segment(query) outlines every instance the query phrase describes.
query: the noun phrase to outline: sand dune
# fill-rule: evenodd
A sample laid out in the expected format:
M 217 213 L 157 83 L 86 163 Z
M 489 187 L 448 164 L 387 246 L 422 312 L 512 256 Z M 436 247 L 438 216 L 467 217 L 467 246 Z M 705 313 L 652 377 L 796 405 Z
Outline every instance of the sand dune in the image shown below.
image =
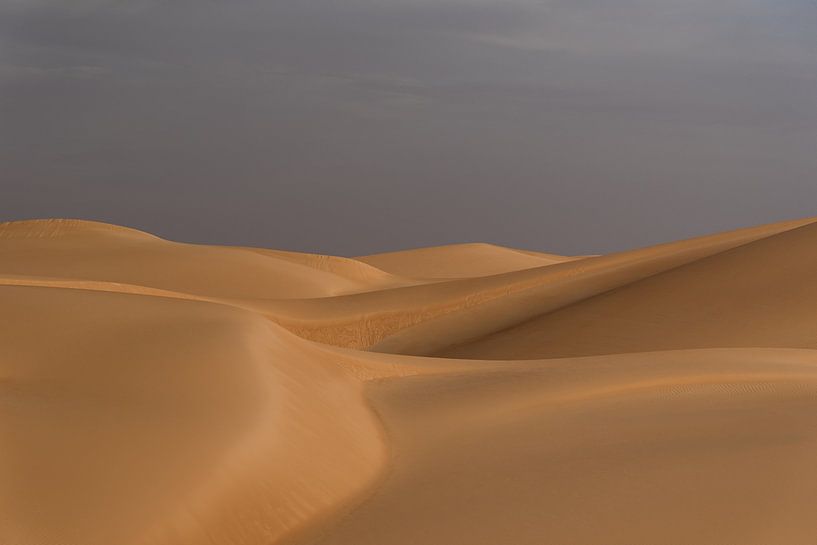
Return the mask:
M 363 256 L 356 259 L 397 275 L 408 277 L 431 279 L 448 279 L 477 277 L 533 268 L 580 259 L 582 257 L 571 257 L 512 249 L 484 243 L 470 243 L 445 246 L 423 248 Z
M 525 322 L 443 351 L 439 355 L 503 359 L 556 357 L 657 350 L 716 347 L 784 347 L 817 348 L 814 325 L 817 312 L 817 258 L 817 224 L 811 224 L 722 252 L 533 318 Z
M 817 356 L 811 351 L 675 352 L 576 360 L 547 360 L 483 370 L 478 364 L 469 372 L 388 381 L 368 390 L 387 426 L 394 455 L 391 469 L 365 504 L 308 542 L 322 544 L 376 543 L 405 545 L 418 543 L 527 544 L 740 543 L 744 544 L 805 543 L 814 536 L 813 507 L 816 495 L 814 411 L 817 407 Z
M 93 222 L 58 220 L 7 223 L 0 231 L 0 251 L 4 258 L 0 266 L 0 274 L 70 278 L 84 280 L 115 282 L 217 298 L 299 298 L 320 297 L 404 284 L 387 273 L 359 264 L 357 275 L 339 266 L 330 267 L 305 255 L 300 259 L 286 258 L 287 252 L 266 252 L 259 250 L 174 243 L 131 229 L 107 227 Z
M 815 220 L 799 220 L 745 229 L 647 248 L 490 276 L 432 283 L 395 289 L 310 300 L 294 300 L 274 302 L 263 309 L 281 324 L 303 337 L 340 346 L 403 354 L 430 355 L 447 348 L 523 322 L 533 317 L 729 249 L 810 223 Z
M 181 244 L 131 229 L 75 219 L 0 223 L 0 543 L 13 545 L 532 544 L 813 544 L 813 507 L 817 502 L 817 476 L 812 468 L 817 449 L 817 315 L 817 224 L 812 220 L 785 222 L 604 256 L 574 258 L 475 244 L 402 251 L 352 259 L 275 250 Z

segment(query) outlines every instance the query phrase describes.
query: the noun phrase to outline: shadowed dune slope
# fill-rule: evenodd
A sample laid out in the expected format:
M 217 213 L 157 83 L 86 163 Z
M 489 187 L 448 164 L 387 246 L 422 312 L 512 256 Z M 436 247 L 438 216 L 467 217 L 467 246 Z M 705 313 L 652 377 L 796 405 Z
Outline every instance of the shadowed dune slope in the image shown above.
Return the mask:
M 407 354 L 432 354 L 520 323 L 544 313 L 701 258 L 808 223 L 813 220 L 783 222 L 630 251 L 489 276 L 422 284 L 392 276 L 384 279 L 366 265 L 355 283 L 348 279 L 355 267 L 346 261 L 288 252 L 178 244 L 121 228 L 111 228 L 87 222 L 56 220 L 4 224 L 6 233 L 0 231 L 0 282 L 19 284 L 27 277 L 43 282 L 58 282 L 64 287 L 74 278 L 81 289 L 98 289 L 134 292 L 145 286 L 182 297 L 224 302 L 259 312 L 304 338 L 344 347 Z M 30 235 L 44 229 L 52 236 L 40 237 Z M 352 292 L 345 295 L 325 297 L 328 292 Z M 26 236 L 7 234 L 16 229 Z M 369 273 L 378 278 L 365 280 Z
M 394 315 L 368 314 L 363 325 L 371 330 L 381 325 L 378 320 L 391 319 L 392 323 L 384 326 L 368 339 L 361 341 L 361 345 L 375 351 L 419 355 L 444 355 L 444 350 L 514 326 L 546 313 L 695 261 L 814 222 L 810 219 L 791 222 L 784 222 L 702 237 L 535 269 L 476 279 L 408 288 L 377 294 L 367 294 L 334 299 L 347 302 L 380 299 L 402 295 L 406 298 L 400 305 L 402 311 Z M 443 301 L 447 302 L 444 308 L 439 303 Z M 331 330 L 323 328 L 325 334 Z
M 557 357 L 651 350 L 716 347 L 817 347 L 817 237 L 817 224 L 810 224 L 702 259 L 540 316 L 518 325 L 439 352 L 441 356 L 505 359 Z
M 542 545 L 724 545 L 813 544 L 817 480 L 813 461 L 817 453 L 817 222 L 806 220 L 778 223 L 608 255 L 571 260 L 484 245 L 442 247 L 353 259 L 264 249 L 180 244 L 131 229 L 74 219 L 0 223 L 0 545 Z
M 77 545 L 179 544 L 184 543 L 269 544 L 364 488 L 377 475 L 385 453 L 378 425 L 362 397 L 360 384 L 352 370 L 257 315 L 223 305 L 146 296 L 52 288 L 2 286 L 0 292 L 0 431 L 4 439 L 0 462 L 0 542 L 18 545 L 55 543 Z

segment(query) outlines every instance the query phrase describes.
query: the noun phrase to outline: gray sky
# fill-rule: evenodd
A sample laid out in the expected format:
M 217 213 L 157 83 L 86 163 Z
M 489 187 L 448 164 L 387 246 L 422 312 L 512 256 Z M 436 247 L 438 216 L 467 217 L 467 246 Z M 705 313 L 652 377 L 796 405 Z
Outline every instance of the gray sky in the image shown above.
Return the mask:
M 77 216 L 138 227 L 176 240 L 253 245 L 349 255 L 474 240 L 565 253 L 600 253 L 746 225 L 817 214 L 817 1 L 803 0 L 0 0 L 0 220 Z

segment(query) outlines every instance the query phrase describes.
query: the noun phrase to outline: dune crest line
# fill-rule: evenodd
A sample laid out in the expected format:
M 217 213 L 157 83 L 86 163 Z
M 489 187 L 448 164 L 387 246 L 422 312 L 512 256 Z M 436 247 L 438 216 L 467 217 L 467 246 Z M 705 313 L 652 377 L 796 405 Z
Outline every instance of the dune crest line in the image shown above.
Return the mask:
M 348 258 L 278 250 L 176 243 L 138 230 L 89 221 L 53 219 L 0 223 L 0 521 L 0 542 L 16 545 L 282 545 L 541 544 L 543 539 L 562 544 L 700 543 L 804 544 L 813 538 L 813 506 L 817 501 L 817 337 L 813 332 L 817 311 L 817 223 L 812 219 L 783 222 L 602 256 L 565 256 L 472 243 Z

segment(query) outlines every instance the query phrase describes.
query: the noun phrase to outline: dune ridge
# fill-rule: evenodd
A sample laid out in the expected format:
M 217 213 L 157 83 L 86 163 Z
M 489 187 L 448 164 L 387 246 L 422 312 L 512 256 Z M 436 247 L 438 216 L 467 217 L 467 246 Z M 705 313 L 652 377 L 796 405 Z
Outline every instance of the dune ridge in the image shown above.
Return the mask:
M 816 348 L 817 342 L 810 325 L 812 317 L 810 309 L 817 305 L 817 292 L 808 279 L 817 271 L 817 254 L 812 249 L 817 236 L 817 223 L 803 226 L 748 243 L 657 274 L 651 277 L 540 315 L 506 329 L 496 331 L 476 340 L 443 350 L 436 355 L 506 359 L 577 356 L 605 353 L 717 347 L 771 347 Z
M 271 310 L 280 324 L 308 339 L 353 348 L 417 355 L 430 355 L 449 345 L 521 322 L 531 317 L 716 253 L 813 222 L 809 219 L 745 229 L 642 249 L 484 277 L 443 282 L 308 301 L 277 302 Z
M 482 243 L 467 243 L 451 245 L 421 248 L 356 257 L 357 261 L 367 263 L 394 274 L 411 277 L 442 280 L 486 276 L 539 267 L 580 259 L 584 256 L 575 257 L 528 251 Z
M 0 543 L 19 545 L 279 545 L 542 544 L 792 544 L 812 543 L 817 481 L 812 462 L 817 449 L 817 342 L 812 331 L 817 305 L 817 222 L 805 218 L 602 256 L 567 257 L 482 244 L 464 244 L 350 258 L 275 250 L 176 243 L 133 229 L 80 220 L 31 220 L 0 224 L 0 532 Z
M 151 239 L 159 239 L 154 235 L 137 229 L 95 221 L 79 219 L 33 219 L 8 222 L 0 222 L 0 238 L 46 238 L 103 234 Z

